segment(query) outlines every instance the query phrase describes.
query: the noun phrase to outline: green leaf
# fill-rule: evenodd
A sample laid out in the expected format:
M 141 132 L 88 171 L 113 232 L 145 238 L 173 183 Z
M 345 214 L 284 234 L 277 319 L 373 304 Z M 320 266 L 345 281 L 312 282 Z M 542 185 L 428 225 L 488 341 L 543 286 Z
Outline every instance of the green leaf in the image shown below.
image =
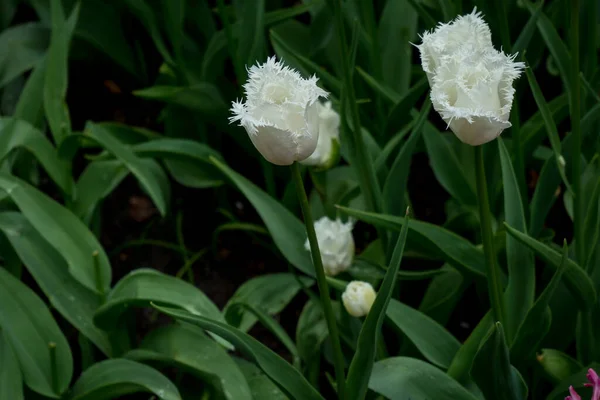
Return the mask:
M 208 146 L 202 143 L 195 141 L 183 139 L 157 139 L 140 143 L 132 146 L 132 150 L 140 157 L 148 157 L 164 159 L 165 165 L 169 172 L 177 182 L 188 187 L 201 188 L 205 188 L 219 186 L 224 183 L 223 174 L 213 164 L 209 162 L 209 155 L 221 160 L 222 156 L 219 153 Z
M 561 154 L 561 144 L 557 129 L 548 106 L 535 77 L 530 67 L 526 67 L 525 70 L 534 98 L 543 118 L 550 143 L 554 152 L 555 158 L 559 172 L 564 183 L 569 191 L 572 191 L 565 173 L 565 165 L 560 160 L 564 161 L 564 157 Z
M 581 309 L 586 309 L 596 302 L 596 293 L 593 282 L 584 270 L 578 264 L 567 258 L 564 274 L 565 283 Z M 505 224 L 508 233 L 527 246 L 540 258 L 549 265 L 556 269 L 560 267 L 561 259 L 560 254 L 548 246 L 524 234 Z
M 512 54 L 517 54 L 522 52 L 526 50 L 530 42 L 536 28 L 537 23 L 538 19 L 542 12 L 543 7 L 543 2 L 540 2 L 536 10 L 532 14 L 524 27 L 521 31 L 518 38 L 514 43 L 511 50 Z
M 511 366 L 510 361 L 508 348 L 506 343 L 502 326 L 498 321 L 493 327 L 492 330 L 484 340 L 474 360 L 471 370 L 471 375 L 484 395 L 486 400 L 526 400 L 528 389 L 518 371 Z
M 303 14 L 313 9 L 322 4 L 322 1 L 318 0 L 314 0 L 306 4 L 295 5 L 291 7 L 276 10 L 265 13 L 264 18 L 264 25 L 267 27 L 283 22 L 287 20 Z
M 382 81 L 402 95 L 408 89 L 410 84 L 412 46 L 410 42 L 415 40 L 416 34 L 418 18 L 416 13 L 407 0 L 391 0 L 386 2 L 379 23 L 377 35 L 380 49 L 376 52 L 377 56 L 381 57 Z M 394 41 L 389 39 L 394 37 Z
M 83 372 L 74 385 L 70 393 L 69 400 L 89 400 L 114 399 L 128 394 L 142 392 L 152 393 L 162 400 L 181 400 L 177 387 L 167 378 L 155 369 L 133 361 L 124 359 L 110 359 L 95 364 Z
M 25 121 L 36 127 L 41 128 L 44 121 L 43 96 L 45 77 L 45 60 L 42 60 L 37 64 L 32 72 L 29 76 L 25 85 L 19 97 L 13 116 L 16 119 Z
M 224 173 L 235 186 L 241 191 L 254 207 L 262 219 L 270 233 L 275 244 L 289 262 L 304 273 L 311 276 L 315 275 L 309 252 L 304 247 L 306 236 L 305 229 L 303 223 L 285 207 L 244 177 L 220 161 L 215 158 L 211 157 L 211 162 Z
M 180 105 L 193 111 L 197 111 L 210 116 L 225 114 L 227 106 L 217 87 L 210 83 L 202 82 L 187 87 L 167 86 L 154 86 L 147 88 L 134 91 L 133 95 L 146 99 L 160 101 L 170 104 Z
M 75 33 L 76 37 L 81 38 L 105 54 L 134 77 L 138 77 L 138 70 L 136 66 L 135 54 L 129 45 L 128 41 L 121 22 L 121 16 L 119 11 L 113 4 L 98 0 L 87 0 L 81 4 L 79 19 Z
M 556 384 L 583 369 L 583 366 L 576 360 L 570 356 L 560 351 L 553 349 L 542 349 L 536 358 L 539 363 L 545 371 Z
M 386 85 L 378 81 L 370 75 L 360 67 L 356 67 L 356 70 L 358 73 L 372 89 L 380 95 L 386 100 L 393 105 L 396 104 L 402 100 L 402 96 L 393 89 Z
M 431 108 L 431 101 L 427 99 L 423 106 L 417 121 L 415 124 L 410 137 L 406 142 L 398 154 L 388 174 L 383 187 L 383 210 L 386 214 L 397 215 L 402 215 L 406 208 L 405 196 L 407 187 L 410 165 L 415 147 L 421 136 L 422 129 Z
M 101 303 L 99 296 L 83 286 L 69 273 L 67 264 L 64 259 L 31 225 L 21 214 L 8 211 L 0 213 L 0 229 L 6 236 L 31 275 L 47 297 L 54 308 L 70 323 L 98 347 L 105 354 L 110 356 L 112 352 L 107 335 L 94 325 L 92 319 L 94 313 Z
M 298 319 L 296 330 L 296 343 L 300 357 L 307 363 L 315 357 L 320 357 L 320 350 L 322 345 L 329 335 L 327 324 L 324 318 L 323 310 L 318 300 L 309 300 L 306 303 Z
M 273 317 L 265 312 L 262 308 L 246 303 L 228 303 L 230 312 L 235 312 L 240 310 L 247 313 L 244 315 L 250 314 L 254 317 L 278 339 L 285 347 L 292 356 L 294 365 L 298 367 L 300 358 L 298 350 L 294 342 L 283 328 Z
M 258 0 L 251 2 L 240 0 L 234 0 L 233 4 L 238 22 L 235 26 L 238 40 L 236 56 L 238 63 L 249 67 L 259 61 L 263 61 L 262 58 L 265 51 L 264 29 L 265 9 L 265 0 Z
M 451 145 L 432 124 L 426 122 L 423 132 L 427 152 L 430 158 L 430 163 L 437 180 L 448 192 L 453 197 L 463 204 L 474 206 L 477 204 L 474 186 L 472 181 L 468 178 L 461 164 L 457 155 Z M 457 140 L 453 134 L 451 140 Z
M 215 304 L 200 290 L 194 286 L 180 279 L 150 269 L 140 268 L 131 272 L 119 281 L 109 294 L 105 302 L 96 312 L 94 319 L 96 325 L 105 330 L 110 330 L 114 328 L 120 316 L 130 307 L 147 307 L 152 302 L 182 308 L 195 315 L 202 315 L 225 323 L 225 319 Z
M 0 174 L 0 186 L 11 198 L 34 228 L 64 257 L 68 264 L 71 275 L 86 287 L 99 293 L 105 293 L 109 287 L 111 279 L 111 267 L 107 256 L 98 240 L 92 233 L 73 213 L 30 185 L 10 175 Z
M 21 370 L 19 363 L 14 351 L 4 333 L 0 330 L 0 399 L 23 400 L 23 382 Z
M 583 237 L 585 240 L 584 244 L 585 254 L 584 258 L 582 261 L 583 265 L 586 270 L 591 270 L 593 262 L 593 257 L 600 241 L 599 237 L 600 233 L 600 174 L 596 174 L 598 175 L 595 180 L 591 185 L 592 192 L 589 195 L 587 210 L 584 221 L 584 233 Z
M 76 190 L 77 196 L 73 204 L 72 209 L 73 213 L 82 220 L 89 223 L 94 211 L 101 200 L 109 195 L 123 180 L 129 173 L 129 171 L 120 160 L 108 160 L 104 161 L 94 161 L 88 164 L 76 183 Z
M 42 60 L 49 42 L 48 39 L 48 29 L 38 22 L 22 24 L 7 28 L 0 33 L 0 89 L 19 76 L 32 68 Z
M 462 237 L 436 225 L 415 220 L 411 222 L 410 226 L 411 234 L 409 238 L 410 247 L 412 248 L 412 242 L 417 243 L 425 249 L 427 255 L 438 256 L 462 271 L 468 274 L 483 278 L 485 277 L 485 268 L 482 250 L 478 249 L 467 240 Z M 388 229 L 399 231 L 404 223 L 404 218 L 380 214 L 372 213 L 339 206 L 337 208 L 344 213 L 371 224 L 381 226 Z
M 144 0 L 125 0 L 124 3 L 129 9 L 139 20 L 144 26 L 150 35 L 159 53 L 168 64 L 174 65 L 174 62 L 170 53 L 162 37 L 157 18 L 154 14 L 152 7 Z
M 407 124 L 410 123 L 410 112 L 429 86 L 426 76 L 412 86 L 397 103 L 395 103 L 388 116 L 386 121 L 384 131 L 385 135 L 392 134 L 401 129 Z M 424 107 L 426 103 L 421 107 Z
M 262 371 L 253 364 L 237 357 L 235 360 L 238 366 L 244 375 L 247 382 L 250 387 L 253 399 L 285 400 L 289 399 L 269 378 L 262 373 Z
M 77 22 L 80 4 L 76 3 L 68 22 L 65 18 L 61 0 L 50 0 L 51 22 L 52 27 L 49 47 L 46 60 L 45 81 L 44 85 L 43 100 L 46 117 L 55 142 L 58 146 L 63 139 L 71 134 L 71 123 L 66 101 L 68 81 L 68 52 L 73 28 Z
M 178 58 L 180 51 L 181 53 L 182 42 L 184 38 L 184 34 L 183 32 L 185 20 L 185 12 L 186 4 L 184 0 L 162 0 L 160 9 L 157 6 L 157 10 L 161 13 L 167 35 L 176 58 Z
M 14 351 L 20 365 L 26 385 L 34 391 L 48 397 L 57 398 L 67 389 L 73 373 L 73 361 L 69 345 L 46 305 L 41 300 L 31 289 L 0 267 L 0 325 L 7 341 Z M 55 359 L 52 361 L 50 346 L 54 346 Z
M 234 310 L 230 309 L 233 304 L 239 303 L 246 304 L 252 307 L 257 308 L 271 315 L 281 312 L 302 288 L 301 284 L 307 287 L 313 286 L 314 280 L 306 277 L 296 278 L 292 273 L 278 273 L 260 276 L 249 280 L 243 283 L 229 300 L 224 309 L 224 314 L 228 323 L 244 332 L 248 332 L 257 321 L 256 316 L 251 313 L 246 313 L 241 310 Z
M 121 161 L 131 172 L 137 179 L 150 196 L 163 217 L 167 213 L 170 191 L 170 187 L 168 179 L 165 173 L 159 164 L 153 160 L 143 160 L 138 158 L 133 152 L 114 137 L 106 130 L 100 126 L 88 121 L 85 131 L 85 136 L 92 138 Z
M 395 285 L 402 258 L 408 232 L 409 222 L 408 212 L 394 248 L 389 266 L 382 283 L 378 290 L 376 298 L 361 328 L 357 343 L 357 348 L 350 365 L 347 376 L 346 388 L 350 399 L 363 399 L 367 392 L 368 388 L 369 380 L 375 359 L 376 350 L 383 322 Z
M 191 314 L 188 312 L 170 308 L 155 306 L 158 310 L 172 317 L 195 325 L 212 332 L 231 342 L 243 353 L 258 365 L 267 375 L 293 398 L 305 400 L 316 399 L 322 400 L 323 398 L 306 380 L 298 371 L 276 354 L 252 337 L 226 324 L 207 318 Z
M 191 372 L 210 384 L 220 394 L 226 399 L 237 400 L 252 399 L 249 387 L 242 373 L 236 364 L 223 348 L 214 341 L 204 334 L 202 330 L 190 325 L 175 324 L 156 329 L 146 335 L 137 349 L 129 351 L 124 357 L 140 362 L 156 362 L 173 366 L 183 370 Z
M 406 357 L 393 357 L 375 363 L 369 383 L 369 388 L 379 394 L 391 400 L 476 400 L 477 398 L 438 368 L 420 360 Z
M 541 111 L 538 111 L 522 125 L 520 134 L 523 138 L 523 147 L 525 155 L 531 154 L 535 148 L 539 146 L 541 142 L 547 135 L 545 132 L 545 121 Z M 553 121 L 557 125 L 565 119 L 569 115 L 568 98 L 565 94 L 561 94 L 547 103 L 550 113 L 553 117 Z M 563 145 L 562 147 L 567 151 L 567 147 Z
M 533 237 L 538 237 L 544 226 L 548 213 L 556 201 L 559 187 L 561 180 L 558 169 L 556 160 L 553 156 L 544 162 L 539 176 L 530 206 L 531 212 L 529 224 L 529 234 Z
M 551 20 L 547 17 L 545 13 L 541 12 L 537 18 L 537 27 L 557 65 L 564 85 L 569 98 L 571 97 L 571 58 L 569 51 L 559 35 Z M 535 8 L 533 4 L 528 1 L 524 3 L 531 13 L 535 14 L 537 10 Z
M 329 90 L 330 90 L 336 95 L 340 94 L 342 86 L 341 81 L 336 77 L 323 69 L 317 64 L 312 61 L 308 58 L 304 57 L 290 47 L 277 32 L 271 29 L 270 34 L 271 43 L 276 53 L 279 57 L 289 63 L 295 61 L 294 66 L 298 66 L 301 72 L 306 76 L 312 74 L 316 74 Z
M 57 151 L 43 133 L 27 122 L 11 118 L 0 118 L 0 160 L 4 160 L 14 149 L 21 148 L 25 149 L 32 154 L 38 160 L 50 177 L 62 190 L 66 195 L 71 195 L 73 184 L 72 179 L 66 168 L 67 166 L 58 156 Z
M 507 309 L 509 309 L 507 325 L 509 343 L 533 303 L 535 292 L 535 268 L 533 255 L 527 247 L 509 235 L 506 239 L 506 253 L 509 279 L 504 296 Z M 500 156 L 504 199 L 504 213 L 506 222 L 523 233 L 527 232 L 524 209 L 518 182 L 510 157 L 502 138 L 498 138 L 497 142 Z
M 511 346 L 511 354 L 513 359 L 518 359 L 529 362 L 529 358 L 539 345 L 550 329 L 552 316 L 549 306 L 552 298 L 562 279 L 568 257 L 568 249 L 565 242 L 561 263 L 555 272 L 551 280 L 544 289 L 527 314 L 516 333 L 515 339 Z
M 396 300 L 392 299 L 387 309 L 387 315 L 394 325 L 402 331 L 423 355 L 426 359 L 439 367 L 447 369 L 450 365 L 456 353 L 460 347 L 460 342 L 441 325 L 423 313 L 408 306 Z

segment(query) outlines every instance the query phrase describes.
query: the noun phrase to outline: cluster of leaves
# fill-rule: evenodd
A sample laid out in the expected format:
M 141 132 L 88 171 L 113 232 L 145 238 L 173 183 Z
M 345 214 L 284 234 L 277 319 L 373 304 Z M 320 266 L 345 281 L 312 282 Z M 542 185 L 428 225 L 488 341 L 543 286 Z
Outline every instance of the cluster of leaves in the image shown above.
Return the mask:
M 0 151 L 3 169 L 0 173 L 0 399 L 45 398 L 85 399 L 114 398 L 135 392 L 149 392 L 162 399 L 198 398 L 253 399 L 277 398 L 320 399 L 330 391 L 331 347 L 314 284 L 314 273 L 288 171 L 265 164 L 241 129 L 227 124 L 228 102 L 240 96 L 247 66 L 273 53 L 306 76 L 316 74 L 342 116 L 341 165 L 327 171 L 306 173 L 314 185 L 310 198 L 314 216 L 343 214 L 377 227 L 378 237 L 369 236 L 349 272 L 329 282 L 337 296 L 351 278 L 369 281 L 379 288 L 378 301 L 364 323 L 350 317 L 334 302 L 348 368 L 349 398 L 384 396 L 395 399 L 489 399 L 562 398 L 569 384 L 581 387 L 587 367 L 600 363 L 600 304 L 596 295 L 600 288 L 600 69 L 598 65 L 600 7 L 596 0 L 581 0 L 580 74 L 571 73 L 573 52 L 559 32 L 569 33 L 571 2 L 555 0 L 546 5 L 527 1 L 343 0 L 340 15 L 348 31 L 350 58 L 344 59 L 330 1 L 308 0 L 292 6 L 276 0 L 217 0 L 215 4 L 205 0 L 3 0 L 0 8 Z M 463 344 L 445 328 L 458 305 L 473 286 L 486 308 L 486 268 L 480 240 L 472 149 L 441 130 L 426 98 L 427 82 L 409 42 L 418 40 L 417 34 L 476 6 L 487 15 L 495 37 L 506 51 L 528 53 L 527 79 L 519 80 L 510 128 L 501 139 L 484 147 L 490 203 L 494 219 L 496 255 L 503 265 L 507 325 L 494 324 L 489 313 L 481 319 Z M 195 285 L 151 269 L 137 269 L 113 283 L 110 258 L 98 239 L 102 224 L 102 202 L 129 176 L 133 176 L 164 218 L 171 217 L 171 186 L 175 184 L 205 191 L 208 197 L 224 187 L 239 191 L 257 212 L 265 227 L 235 220 L 216 230 L 234 229 L 271 238 L 281 261 L 281 271 L 244 282 L 222 311 Z M 135 96 L 160 105 L 164 133 L 113 122 L 87 122 L 80 132 L 73 129 L 71 115 L 66 101 L 70 62 L 76 59 L 100 60 L 136 84 Z M 427 223 L 425 213 L 415 201 L 416 220 L 406 221 L 404 211 L 414 200 L 407 188 L 413 158 L 425 153 L 437 182 L 420 182 L 422 186 L 440 185 L 449 196 L 444 224 Z M 551 210 L 560 210 L 573 219 L 575 200 L 583 207 L 582 240 L 560 250 L 548 221 Z M 365 166 L 360 164 L 352 137 L 353 121 L 363 121 L 360 130 L 380 189 L 371 200 L 360 189 Z M 176 320 L 139 338 L 131 317 L 131 309 L 152 306 Z M 309 297 L 298 319 L 295 341 L 274 317 L 302 290 Z M 403 256 L 390 250 L 400 231 L 406 245 L 404 259 L 437 269 L 399 270 L 396 286 L 386 272 Z M 291 363 L 246 333 L 259 321 L 284 345 Z M 574 160 L 568 115 L 578 104 L 583 145 L 580 160 Z M 400 301 L 407 280 L 426 282 L 424 295 Z M 227 163 L 262 171 L 264 182 L 257 186 Z M 343 71 L 350 71 L 357 107 L 348 107 Z M 577 194 L 571 190 L 572 166 L 578 163 L 583 174 Z M 72 327 L 79 333 L 78 343 L 68 341 L 63 331 Z M 182 273 L 189 270 L 201 253 L 187 258 Z M 21 281 L 23 266 L 36 284 Z M 529 186 L 526 177 L 532 170 L 538 179 Z M 86 154 L 81 174 L 76 161 Z M 572 235 L 571 221 L 563 234 Z M 74 347 L 82 360 L 73 360 Z

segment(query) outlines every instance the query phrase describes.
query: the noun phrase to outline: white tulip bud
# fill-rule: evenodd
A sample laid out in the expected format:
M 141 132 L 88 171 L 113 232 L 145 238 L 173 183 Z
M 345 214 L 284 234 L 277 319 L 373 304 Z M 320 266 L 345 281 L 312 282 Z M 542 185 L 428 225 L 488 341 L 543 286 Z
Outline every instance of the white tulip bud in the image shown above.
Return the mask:
M 340 116 L 331 106 L 331 102 L 328 101 L 323 104 L 318 103 L 319 129 L 319 137 L 315 151 L 306 159 L 300 163 L 325 169 L 332 167 L 337 161 L 339 154 L 339 136 Z
M 371 284 L 361 281 L 352 281 L 347 286 L 342 296 L 342 301 L 345 308 L 349 314 L 355 317 L 361 317 L 368 314 L 376 298 L 376 293 Z
M 352 263 L 355 250 L 355 246 L 352 234 L 353 224 L 352 222 L 343 223 L 340 219 L 332 220 L 326 217 L 323 217 L 314 223 L 318 243 L 325 274 L 329 276 L 334 276 L 348 269 Z M 305 245 L 306 250 L 310 250 L 310 244 L 307 238 Z
M 246 102 L 237 101 L 232 103 L 230 123 L 237 121 L 244 127 L 257 150 L 270 162 L 277 165 L 289 165 L 296 161 L 304 160 L 313 153 L 317 144 L 319 134 L 318 97 L 327 97 L 327 93 L 316 85 L 317 79 L 314 75 L 306 80 L 296 71 L 277 61 L 275 57 L 270 57 L 265 64 L 252 66 L 248 72 L 248 80 L 244 87 Z
M 426 72 L 431 88 L 431 98 L 434 108 L 462 142 L 475 146 L 483 144 L 497 138 L 503 130 L 511 126 L 509 118 L 515 91 L 512 85 L 513 81 L 518 78 L 525 66 L 523 62 L 514 62 L 516 55 L 510 56 L 493 48 L 489 27 L 482 18 L 481 13 L 474 10 L 471 14 L 460 16 L 448 24 L 440 24 L 433 32 L 425 32 L 422 36 L 422 44 L 417 46 L 420 51 L 423 70 Z

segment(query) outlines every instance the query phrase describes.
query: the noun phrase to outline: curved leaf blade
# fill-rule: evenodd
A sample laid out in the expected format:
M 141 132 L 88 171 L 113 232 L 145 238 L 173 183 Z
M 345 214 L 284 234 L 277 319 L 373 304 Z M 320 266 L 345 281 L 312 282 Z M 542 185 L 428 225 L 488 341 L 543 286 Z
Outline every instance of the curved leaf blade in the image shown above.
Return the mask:
M 170 308 L 161 307 L 154 305 L 158 310 L 177 319 L 193 324 L 222 337 L 231 342 L 241 351 L 249 357 L 276 383 L 291 397 L 300 400 L 322 400 L 323 398 L 308 382 L 298 371 L 276 354 L 252 337 L 226 324 L 207 318 L 195 315 L 188 312 Z
M 395 325 L 404 333 L 423 355 L 426 359 L 439 367 L 447 369 L 450 365 L 453 359 L 460 347 L 460 342 L 441 325 L 423 313 L 408 306 L 392 298 L 386 312 L 387 316 L 391 321 Z
M 305 274 L 315 277 L 314 268 L 311 261 L 309 252 L 305 250 L 304 245 L 306 238 L 305 228 L 301 221 L 286 208 L 243 176 L 239 174 L 225 164 L 215 158 L 211 157 L 211 162 L 224 173 L 235 186 L 241 191 L 254 207 L 262 219 L 270 233 L 275 244 L 289 262 Z
M 535 266 L 532 252 L 524 245 L 510 235 L 506 239 L 506 251 L 508 270 L 508 283 L 504 296 L 507 309 L 509 310 L 506 331 L 510 343 L 517 329 L 533 304 L 535 293 Z M 508 151 L 502 139 L 498 137 L 497 141 L 500 157 L 502 176 L 504 200 L 504 213 L 506 222 L 522 232 L 527 232 L 524 209 L 518 182 Z
M 23 148 L 30 152 L 38 160 L 50 177 L 61 189 L 66 195 L 71 195 L 73 184 L 72 179 L 64 162 L 59 159 L 57 151 L 43 133 L 27 122 L 11 118 L 0 118 L 0 159 L 4 159 L 12 151 L 17 148 Z
M 169 181 L 164 171 L 156 161 L 152 160 L 143 160 L 139 158 L 128 148 L 111 135 L 107 130 L 96 124 L 89 122 L 87 123 L 84 135 L 92 138 L 105 148 L 123 163 L 137 179 L 150 196 L 162 215 L 166 215 L 170 193 L 170 188 Z
M 301 284 L 307 287 L 311 287 L 315 280 L 305 277 L 296 278 L 292 273 L 278 273 L 261 276 L 248 280 L 238 288 L 225 307 L 223 312 L 228 323 L 244 332 L 246 332 L 252 328 L 257 319 L 252 313 L 245 312 L 241 314 L 229 309 L 232 305 L 238 303 L 247 304 L 253 307 L 260 309 L 268 314 L 273 315 L 282 311 L 285 307 L 296 295 L 302 288 Z
M 234 400 L 252 400 L 250 389 L 242 373 L 236 364 L 223 348 L 204 334 L 202 330 L 194 326 L 179 324 L 175 324 L 156 329 L 145 336 L 139 347 L 126 353 L 123 357 L 140 362 L 150 362 L 154 361 L 171 365 L 192 372 L 212 385 L 224 398 Z
M 11 198 L 34 228 L 67 260 L 69 271 L 77 280 L 90 289 L 99 293 L 105 293 L 109 287 L 111 279 L 111 267 L 107 256 L 98 240 L 92 233 L 73 213 L 30 185 L 19 179 L 7 174 L 0 174 L 0 186 Z
M 19 362 L 25 383 L 34 391 L 48 397 L 57 398 L 67 389 L 73 373 L 73 359 L 67 340 L 56 323 L 47 307 L 33 291 L 0 267 L 0 325 Z M 54 364 L 52 360 L 50 346 L 54 345 L 55 360 Z
M 83 372 L 71 390 L 68 400 L 92 400 L 113 399 L 128 394 L 140 392 L 147 392 L 152 393 L 162 400 L 181 400 L 177 387 L 167 378 L 155 369 L 133 361 L 124 359 L 110 359 L 95 364 Z
M 463 272 L 481 278 L 485 278 L 485 269 L 483 255 L 482 251 L 478 249 L 467 240 L 452 232 L 438 226 L 424 222 L 415 220 L 410 223 L 411 236 L 409 240 L 409 245 L 412 246 L 413 240 L 422 244 L 422 246 L 426 246 L 427 251 L 439 256 Z M 336 206 L 340 211 L 365 222 L 381 226 L 388 229 L 396 230 L 400 230 L 404 222 L 403 218 L 383 214 L 379 214 L 352 209 L 340 206 Z
M 23 263 L 47 297 L 54 308 L 68 321 L 99 348 L 106 355 L 111 356 L 111 347 L 107 335 L 95 326 L 92 319 L 94 313 L 101 303 L 99 296 L 80 284 L 68 271 L 68 266 L 64 259 L 31 225 L 21 214 L 14 212 L 2 212 L 0 216 L 0 229 L 6 236 Z
M 105 330 L 110 330 L 115 327 L 120 316 L 127 309 L 131 307 L 147 307 L 152 302 L 181 308 L 194 315 L 202 315 L 218 321 L 225 322 L 225 319 L 217 307 L 203 292 L 192 285 L 180 279 L 149 269 L 141 268 L 133 271 L 120 280 L 109 294 L 105 302 L 96 312 L 94 318 L 96 325 Z
M 379 337 L 386 311 L 390 302 L 397 278 L 401 263 L 406 240 L 408 233 L 409 222 L 408 211 L 403 226 L 394 248 L 390 263 L 376 297 L 375 301 L 365 319 L 358 338 L 356 351 L 352 359 L 347 376 L 346 385 L 347 392 L 351 399 L 363 399 L 367 392 L 369 381 L 375 358 L 375 354 Z
M 567 287 L 582 309 L 587 309 L 595 304 L 597 296 L 592 280 L 582 268 L 571 259 L 567 258 L 564 273 L 564 277 Z M 505 223 L 506 228 L 508 233 L 527 246 L 539 257 L 555 269 L 558 269 L 561 264 L 561 255 L 557 252 L 548 246 L 513 228 Z
M 0 330 L 0 398 L 2 399 L 23 400 L 23 382 L 21 370 L 18 360 L 10 344 L 4 334 Z
M 393 357 L 375 363 L 369 383 L 369 388 L 374 391 L 392 400 L 475 400 L 478 399 L 457 382 L 437 368 L 423 361 L 406 357 Z

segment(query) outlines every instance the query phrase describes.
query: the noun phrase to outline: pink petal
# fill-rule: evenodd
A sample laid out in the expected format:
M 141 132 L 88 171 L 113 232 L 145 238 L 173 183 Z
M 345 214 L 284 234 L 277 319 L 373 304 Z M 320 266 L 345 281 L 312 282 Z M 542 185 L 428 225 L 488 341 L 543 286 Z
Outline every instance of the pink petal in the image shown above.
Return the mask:
M 568 396 L 564 399 L 567 400 L 581 400 L 581 397 L 578 395 L 573 386 L 570 386 L 569 388 L 570 396 Z

